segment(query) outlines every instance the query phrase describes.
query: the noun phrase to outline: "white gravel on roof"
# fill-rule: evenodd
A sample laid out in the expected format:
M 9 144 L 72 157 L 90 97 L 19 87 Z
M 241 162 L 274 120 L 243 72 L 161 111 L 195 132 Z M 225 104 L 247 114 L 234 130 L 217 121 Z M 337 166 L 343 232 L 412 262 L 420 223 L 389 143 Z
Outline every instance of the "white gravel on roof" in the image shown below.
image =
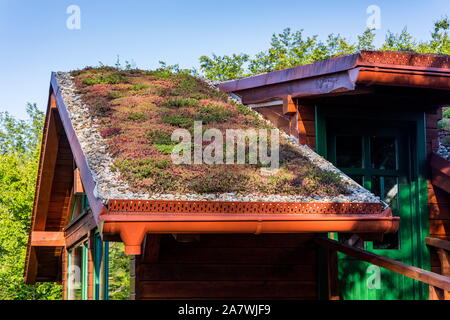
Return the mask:
M 76 91 L 72 76 L 66 72 L 57 72 L 56 77 L 73 126 L 96 184 L 95 196 L 105 201 L 111 199 L 150 200 L 215 201 L 254 201 L 277 202 L 331 202 L 346 203 L 350 202 L 357 203 L 365 202 L 374 203 L 379 203 L 380 199 L 362 187 L 307 146 L 298 144 L 296 139 L 280 131 L 280 135 L 284 136 L 300 153 L 321 169 L 338 173 L 341 177 L 350 194 L 332 197 L 328 196 L 316 196 L 312 197 L 304 196 L 261 195 L 226 193 L 220 194 L 183 194 L 179 193 L 171 194 L 166 194 L 139 192 L 131 192 L 128 183 L 121 178 L 119 172 L 112 171 L 114 161 L 107 149 L 107 144 L 104 138 L 99 133 L 100 129 L 96 119 L 90 116 L 89 107 L 81 101 L 81 97 Z

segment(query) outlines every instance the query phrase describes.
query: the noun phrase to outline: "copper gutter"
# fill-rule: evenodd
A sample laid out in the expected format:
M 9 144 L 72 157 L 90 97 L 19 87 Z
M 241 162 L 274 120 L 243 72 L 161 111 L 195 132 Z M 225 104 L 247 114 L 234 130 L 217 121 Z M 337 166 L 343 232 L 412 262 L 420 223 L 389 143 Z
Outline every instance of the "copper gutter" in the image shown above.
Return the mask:
M 251 234 L 272 233 L 310 233 L 333 232 L 372 233 L 392 233 L 399 229 L 399 217 L 393 217 L 390 209 L 382 210 L 381 204 L 377 203 L 273 203 L 251 202 L 219 202 L 203 201 L 203 205 L 208 207 L 199 207 L 201 201 L 167 201 L 161 200 L 149 201 L 113 200 L 109 202 L 109 212 L 101 215 L 100 219 L 103 223 L 103 234 L 120 236 L 125 245 L 125 253 L 139 256 L 145 233 L 247 233 Z

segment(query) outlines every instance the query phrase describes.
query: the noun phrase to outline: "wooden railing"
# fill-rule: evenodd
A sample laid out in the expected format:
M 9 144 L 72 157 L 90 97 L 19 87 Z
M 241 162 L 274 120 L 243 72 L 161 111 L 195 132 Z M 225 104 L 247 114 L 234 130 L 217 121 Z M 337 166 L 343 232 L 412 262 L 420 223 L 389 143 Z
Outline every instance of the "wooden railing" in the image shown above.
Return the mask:
M 450 277 L 450 241 L 440 239 L 436 238 L 428 237 L 426 239 L 426 244 L 434 249 L 439 257 L 441 269 L 441 273 L 443 276 Z M 438 299 L 450 300 L 450 292 L 446 291 L 442 292 L 438 290 L 436 290 L 431 294 Z
M 413 279 L 420 281 L 429 285 L 434 289 L 440 299 L 445 299 L 450 291 L 450 277 L 442 275 L 416 267 L 388 258 L 342 243 L 326 238 L 316 238 L 315 242 L 319 245 L 333 251 L 338 251 L 350 256 L 373 264 Z M 433 240 L 433 244 L 437 242 Z M 449 244 L 443 244 L 446 246 Z

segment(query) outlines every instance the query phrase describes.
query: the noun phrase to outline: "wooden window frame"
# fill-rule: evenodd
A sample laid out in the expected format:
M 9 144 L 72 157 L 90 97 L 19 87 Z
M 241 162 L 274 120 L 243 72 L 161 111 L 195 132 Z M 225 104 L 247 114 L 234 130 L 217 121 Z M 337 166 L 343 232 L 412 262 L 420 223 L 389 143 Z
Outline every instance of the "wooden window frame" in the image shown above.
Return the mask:
M 72 253 L 75 249 L 80 247 L 82 248 L 81 267 L 81 300 L 88 300 L 88 271 L 89 273 L 88 266 L 88 251 L 87 240 L 69 249 L 68 252 L 68 261 L 67 266 L 68 270 L 67 275 L 67 298 L 70 300 L 74 300 L 71 295 L 71 284 L 72 282 L 70 269 L 72 265 Z
M 108 278 L 109 278 L 109 242 L 103 242 L 98 232 L 96 232 L 94 236 L 94 264 L 94 291 L 93 296 L 94 300 L 100 300 L 101 294 L 101 280 L 103 280 L 104 284 L 103 291 L 103 300 L 108 300 L 109 298 L 108 294 L 109 292 Z M 101 269 L 102 265 L 101 264 L 103 260 L 103 279 L 101 279 L 102 271 Z

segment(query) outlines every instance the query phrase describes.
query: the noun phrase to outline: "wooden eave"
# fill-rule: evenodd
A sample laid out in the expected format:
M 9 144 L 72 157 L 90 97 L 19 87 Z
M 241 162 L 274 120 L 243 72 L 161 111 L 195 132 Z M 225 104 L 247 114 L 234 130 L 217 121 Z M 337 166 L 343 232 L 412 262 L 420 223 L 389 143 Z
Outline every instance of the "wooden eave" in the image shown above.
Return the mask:
M 241 97 L 243 103 L 247 104 L 282 99 L 288 95 L 297 98 L 329 95 L 356 94 L 366 93 L 367 88 L 375 86 L 396 86 L 440 90 L 448 90 L 450 86 L 450 57 L 393 52 L 363 51 L 359 53 L 277 71 L 246 78 L 224 82 L 218 85 L 219 89 L 228 93 L 234 93 Z
M 57 276 L 54 271 L 50 271 L 56 278 L 49 277 L 45 270 L 53 270 L 55 264 L 61 265 L 62 248 L 66 245 L 60 238 L 67 221 L 68 210 L 58 210 L 58 217 L 50 217 L 53 221 L 57 220 L 61 222 L 56 225 L 50 225 L 48 214 L 51 207 L 53 183 L 57 187 L 60 182 L 55 180 L 58 175 L 70 175 L 73 181 L 73 170 L 62 172 L 57 170 L 62 170 L 58 163 L 58 158 L 61 152 L 60 147 L 63 139 L 67 143 L 74 161 L 60 158 L 60 162 L 74 162 L 79 171 L 84 191 L 88 198 L 94 221 L 98 223 L 101 212 L 106 210 L 102 202 L 94 196 L 95 183 L 88 167 L 86 159 L 74 130 L 58 84 L 54 72 L 51 77 L 48 103 L 43 133 L 33 209 L 25 264 L 24 277 L 26 283 L 32 284 L 38 281 L 58 281 Z M 58 203 L 59 207 L 68 207 L 70 202 L 68 194 L 64 204 Z M 39 237 L 46 241 L 36 241 Z M 44 275 L 40 276 L 41 271 Z
M 271 233 L 309 233 L 332 232 L 371 233 L 381 234 L 395 232 L 399 226 L 399 217 L 393 217 L 390 209 L 384 209 L 381 203 L 315 203 L 245 202 L 185 201 L 154 200 L 150 201 L 128 200 L 108 200 L 108 211 L 103 213 L 100 218 L 103 223 L 103 234 L 108 237 L 119 236 L 125 245 L 125 253 L 139 256 L 142 242 L 146 233 L 170 233 L 174 234 L 183 233 L 248 233 L 252 234 Z

